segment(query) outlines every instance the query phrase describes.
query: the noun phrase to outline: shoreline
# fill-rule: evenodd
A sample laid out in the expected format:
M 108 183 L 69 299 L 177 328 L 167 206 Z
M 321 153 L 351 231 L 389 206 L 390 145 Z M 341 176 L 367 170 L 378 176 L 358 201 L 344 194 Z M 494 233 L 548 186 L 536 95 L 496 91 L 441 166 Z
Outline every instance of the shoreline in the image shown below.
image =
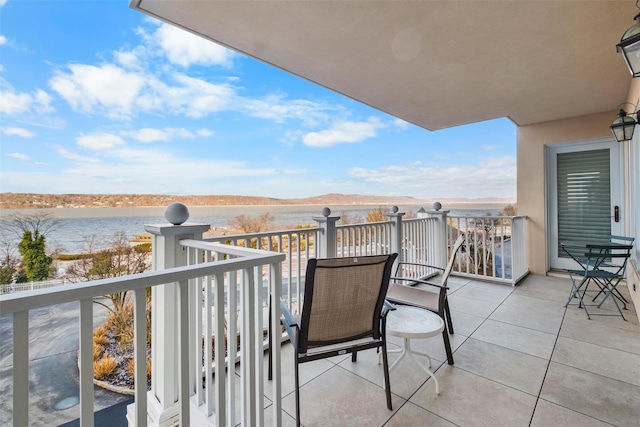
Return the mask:
M 236 215 L 242 214 L 241 210 L 247 210 L 246 215 L 257 215 L 265 213 L 272 213 L 289 212 L 298 210 L 302 212 L 313 212 L 317 210 L 317 214 L 321 216 L 321 210 L 325 207 L 329 207 L 333 213 L 338 214 L 344 211 L 350 211 L 374 209 L 378 207 L 389 208 L 397 205 L 402 210 L 409 212 L 423 208 L 431 211 L 431 204 L 423 203 L 407 204 L 385 203 L 373 203 L 341 204 L 330 205 L 325 203 L 313 204 L 285 204 L 265 205 L 261 204 L 243 205 L 214 205 L 188 206 L 191 217 L 208 216 L 215 212 Z M 91 207 L 37 208 L 0 208 L 0 221 L 10 215 L 15 213 L 30 214 L 42 212 L 50 214 L 56 218 L 93 218 L 163 216 L 167 206 L 142 206 L 138 207 Z M 442 210 L 465 209 L 481 210 L 486 209 L 501 209 L 509 203 L 499 202 L 457 202 L 449 204 L 442 203 Z

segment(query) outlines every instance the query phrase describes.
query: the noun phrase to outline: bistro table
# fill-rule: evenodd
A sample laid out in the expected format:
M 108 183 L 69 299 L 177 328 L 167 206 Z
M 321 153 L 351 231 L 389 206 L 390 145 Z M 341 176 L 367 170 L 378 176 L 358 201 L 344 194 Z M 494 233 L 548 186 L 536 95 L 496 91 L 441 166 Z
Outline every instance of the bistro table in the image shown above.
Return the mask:
M 631 253 L 632 245 L 608 241 L 576 242 L 561 242 L 562 249 L 578 264 L 579 268 L 567 270 L 573 283 L 570 295 L 565 307 L 569 305 L 573 298 L 579 298 L 579 307 L 584 309 L 589 319 L 590 316 L 583 299 L 586 294 L 589 283 L 594 282 L 600 289 L 592 300 L 593 303 L 603 293 L 605 298 L 596 305 L 599 309 L 610 295 L 621 317 L 626 321 L 617 301 L 622 303 L 625 310 L 627 301 L 617 288 L 618 283 L 624 280 L 626 265 Z
M 445 325 L 443 319 L 436 314 L 428 310 L 409 306 L 398 305 L 395 310 L 388 312 L 386 324 L 386 331 L 387 335 L 399 337 L 403 338 L 403 345 L 401 349 L 393 350 L 387 350 L 388 353 L 400 352 L 400 356 L 396 359 L 390 367 L 389 371 L 393 370 L 403 358 L 407 357 L 411 358 L 433 378 L 435 383 L 436 393 L 439 394 L 439 387 L 437 379 L 429 368 L 432 366 L 430 355 L 411 349 L 410 339 L 421 339 L 439 335 L 443 332 Z M 423 365 L 415 356 L 422 356 L 427 358 L 428 362 L 428 366 Z

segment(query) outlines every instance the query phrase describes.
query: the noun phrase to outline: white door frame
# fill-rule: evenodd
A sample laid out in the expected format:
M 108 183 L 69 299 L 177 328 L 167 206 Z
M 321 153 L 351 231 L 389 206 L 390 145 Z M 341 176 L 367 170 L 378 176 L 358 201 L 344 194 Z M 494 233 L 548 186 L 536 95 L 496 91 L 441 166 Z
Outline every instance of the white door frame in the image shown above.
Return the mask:
M 610 210 L 612 219 L 614 206 L 619 206 L 619 222 L 611 221 L 611 234 L 624 234 L 625 209 L 624 190 L 624 166 L 623 151 L 617 141 L 613 138 L 601 138 L 597 139 L 587 140 L 566 143 L 545 145 L 546 184 L 545 189 L 546 216 L 547 270 L 572 268 L 576 266 L 573 260 L 558 257 L 557 191 L 557 155 L 563 153 L 606 149 L 610 149 L 611 199 L 611 205 Z

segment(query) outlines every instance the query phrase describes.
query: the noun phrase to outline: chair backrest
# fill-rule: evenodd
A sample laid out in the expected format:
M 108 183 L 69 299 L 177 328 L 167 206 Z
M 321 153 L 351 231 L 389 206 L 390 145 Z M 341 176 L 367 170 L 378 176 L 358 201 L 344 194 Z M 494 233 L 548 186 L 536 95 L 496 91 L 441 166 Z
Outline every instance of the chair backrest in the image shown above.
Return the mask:
M 441 283 L 442 286 L 446 286 L 448 278 L 452 271 L 457 253 L 459 249 L 462 245 L 464 241 L 464 234 L 460 233 L 458 237 L 453 246 L 451 254 L 446 267 L 443 273 Z
M 309 259 L 306 272 L 304 300 L 301 317 L 298 344 L 298 351 L 304 353 L 310 347 L 340 343 L 366 337 L 380 338 L 381 314 L 390 279 L 392 265 L 398 254 L 319 259 Z

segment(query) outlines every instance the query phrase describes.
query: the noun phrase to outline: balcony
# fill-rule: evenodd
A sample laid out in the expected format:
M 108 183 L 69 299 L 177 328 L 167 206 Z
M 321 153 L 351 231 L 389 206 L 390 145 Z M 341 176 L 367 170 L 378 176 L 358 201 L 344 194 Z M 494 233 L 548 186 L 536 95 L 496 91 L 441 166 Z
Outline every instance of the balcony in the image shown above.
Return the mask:
M 340 226 L 330 212 L 317 217 L 318 228 L 202 239 L 205 226 L 153 226 L 146 228 L 154 234 L 154 272 L 122 278 L 0 297 L 2 358 L 0 385 L 3 394 L 0 423 L 17 425 L 57 425 L 80 418 L 83 425 L 100 424 L 104 416 L 100 409 L 113 407 L 107 425 L 239 425 L 291 425 L 294 411 L 291 346 L 274 337 L 271 343 L 276 349 L 273 365 L 275 381 L 266 381 L 267 364 L 262 333 L 268 323 L 278 325 L 277 309 L 269 318 L 267 304 L 282 297 L 295 312 L 300 303 L 298 284 L 302 283 L 306 261 L 309 257 L 363 255 L 393 251 L 410 261 L 424 260 L 437 265 L 446 259 L 447 243 L 455 233 L 464 232 L 467 242 L 451 282 L 450 301 L 456 333 L 452 338 L 455 366 L 446 365 L 441 337 L 416 342 L 414 346 L 431 353 L 442 389 L 439 396 L 421 369 L 407 361 L 392 372 L 393 412 L 385 409 L 382 373 L 374 353 L 363 352 L 354 365 L 347 356 L 301 365 L 302 425 L 414 425 L 418 424 L 495 425 L 571 425 L 603 422 L 618 426 L 631 425 L 639 418 L 637 367 L 640 361 L 640 327 L 633 307 L 626 323 L 619 316 L 587 318 L 578 307 L 563 308 L 571 286 L 568 278 L 525 276 L 523 218 L 505 218 L 480 226 L 487 218 L 447 218 L 446 213 L 434 211 L 425 218 L 402 220 L 402 213 L 391 211 L 386 222 Z M 145 348 L 144 293 L 147 287 L 154 289 L 154 348 L 152 390 L 137 389 L 133 403 L 124 411 L 121 398 L 92 386 L 90 334 L 100 310 L 93 310 L 91 298 L 124 289 L 133 291 L 136 303 L 136 349 Z M 79 382 L 65 381 L 71 395 L 79 396 L 80 405 L 60 410 L 52 409 L 61 393 L 52 377 L 41 366 L 56 367 L 56 356 L 75 357 L 75 349 L 57 348 L 55 354 L 41 352 L 36 341 L 47 339 L 37 327 L 39 316 L 49 316 L 81 345 Z M 241 336 L 240 352 L 230 346 L 228 356 L 203 365 L 199 362 L 225 351 L 222 340 L 200 346 L 202 336 L 224 336 Z M 145 367 L 140 350 L 135 359 L 138 367 Z M 73 308 L 61 316 L 60 303 Z M 237 307 L 238 316 L 229 316 L 229 307 Z M 216 372 L 234 372 L 223 379 Z M 137 384 L 147 383 L 141 375 Z

